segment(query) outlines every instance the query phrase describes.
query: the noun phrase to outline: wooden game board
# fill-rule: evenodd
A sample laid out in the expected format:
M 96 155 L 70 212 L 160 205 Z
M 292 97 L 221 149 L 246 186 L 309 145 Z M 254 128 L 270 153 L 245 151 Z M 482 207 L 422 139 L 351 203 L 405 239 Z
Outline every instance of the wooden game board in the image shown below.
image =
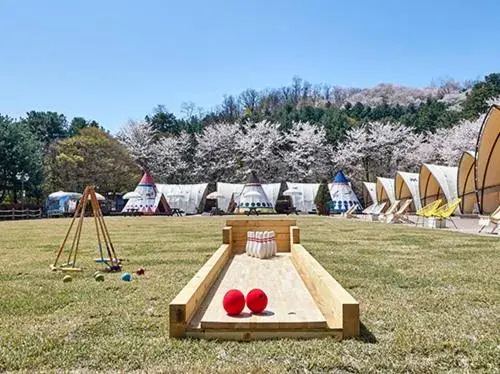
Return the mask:
M 223 243 L 219 248 L 170 304 L 170 336 L 177 338 L 188 337 L 244 340 L 278 338 L 282 337 L 295 338 L 311 338 L 333 336 L 338 339 L 359 335 L 359 304 L 300 244 L 300 235 L 295 220 L 257 219 L 236 219 L 227 221 L 227 225 L 223 230 Z M 253 288 L 262 288 L 268 296 L 269 302 L 265 311 L 258 315 L 252 315 L 246 307 L 241 316 L 233 317 L 226 315 L 222 305 L 223 295 L 231 288 L 238 288 L 245 294 Z M 270 259 L 258 259 L 244 254 L 247 231 L 276 231 L 278 246 L 278 255 Z

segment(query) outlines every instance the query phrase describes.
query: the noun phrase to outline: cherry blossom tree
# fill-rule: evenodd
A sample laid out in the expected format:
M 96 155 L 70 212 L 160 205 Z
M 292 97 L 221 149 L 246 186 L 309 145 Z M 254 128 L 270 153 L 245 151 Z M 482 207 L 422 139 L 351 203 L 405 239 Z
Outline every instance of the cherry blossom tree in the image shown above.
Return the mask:
M 326 132 L 324 128 L 319 126 L 313 125 L 307 122 L 305 123 L 298 122 L 293 124 L 291 128 L 284 138 L 288 149 L 283 158 L 286 165 L 286 179 L 299 182 L 316 182 L 326 177 L 331 170 L 331 155 L 333 151 L 326 141 Z
M 191 137 L 187 132 L 182 132 L 178 135 L 164 136 L 152 145 L 152 153 L 155 155 L 154 160 L 151 164 L 151 171 L 157 180 L 162 182 L 171 184 L 178 183 L 191 183 L 194 177 L 191 163 L 189 161 L 188 154 L 192 148 Z
M 374 181 L 377 176 L 393 176 L 397 170 L 417 171 L 419 163 L 415 158 L 416 151 L 424 139 L 423 135 L 414 133 L 411 128 L 395 123 L 372 122 L 360 127 L 349 130 L 345 141 L 339 145 L 337 150 L 333 155 L 332 161 L 338 168 L 345 169 L 352 179 L 358 181 Z
M 155 137 L 156 133 L 152 126 L 146 123 L 141 122 L 129 121 L 120 131 L 117 137 L 121 143 L 125 145 L 134 161 L 141 167 L 146 170 L 150 170 L 152 164 L 155 160 L 156 155 L 154 153 L 153 146 L 155 142 Z
M 206 127 L 203 132 L 195 136 L 197 144 L 194 159 L 194 172 L 199 180 L 214 182 L 234 182 L 239 181 L 237 175 L 237 170 L 240 165 L 239 158 L 239 148 L 238 146 L 240 139 L 245 136 L 238 124 L 221 123 L 223 124 L 214 124 Z

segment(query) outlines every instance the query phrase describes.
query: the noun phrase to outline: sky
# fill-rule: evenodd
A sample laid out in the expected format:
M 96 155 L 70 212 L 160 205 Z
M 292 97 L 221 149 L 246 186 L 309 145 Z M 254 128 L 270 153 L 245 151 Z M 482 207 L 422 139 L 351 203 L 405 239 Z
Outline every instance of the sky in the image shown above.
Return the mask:
M 146 0 L 139 1 L 117 0 L 26 0 L 20 1 L 0 0 L 0 113 L 17 118 L 32 110 L 48 110 L 63 113 L 69 120 L 77 115 L 96 120 L 110 131 L 116 131 L 130 119 L 141 120 L 158 104 L 164 104 L 168 110 L 180 116 L 182 102 L 191 102 L 208 109 L 221 103 L 224 94 L 238 94 L 246 88 L 265 89 L 290 84 L 294 75 L 314 83 L 327 83 L 341 86 L 370 87 L 382 82 L 422 87 L 442 78 L 453 78 L 460 81 L 481 78 L 488 73 L 500 72 L 500 48 L 497 43 L 500 32 L 500 22 L 496 22 L 497 0 L 446 0 L 392 1 L 294 0 L 194 0 L 190 1 Z

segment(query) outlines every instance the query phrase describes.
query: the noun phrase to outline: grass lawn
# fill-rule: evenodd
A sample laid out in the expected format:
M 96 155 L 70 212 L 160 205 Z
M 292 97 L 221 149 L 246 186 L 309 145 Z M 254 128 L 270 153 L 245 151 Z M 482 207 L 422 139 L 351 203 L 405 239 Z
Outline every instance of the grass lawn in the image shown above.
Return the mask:
M 329 218 L 305 217 L 298 218 L 303 246 L 360 302 L 362 338 L 337 342 L 331 339 L 262 341 L 249 343 L 187 340 L 168 340 L 168 304 L 221 243 L 221 231 L 225 219 L 210 217 L 141 217 L 107 219 L 111 236 L 127 271 L 143 266 L 147 274 L 128 283 L 120 281 L 118 274 L 109 274 L 103 283 L 95 282 L 92 275 L 100 267 L 92 261 L 97 254 L 93 221 L 85 221 L 79 258 L 86 271 L 74 275 L 73 283 L 62 283 L 62 273 L 51 272 L 49 268 L 69 223 L 67 219 L 0 222 L 0 370 L 46 371 L 61 368 L 65 370 L 142 370 L 172 372 L 210 372 L 219 371 L 231 373 L 301 371 L 394 372 L 419 372 L 466 371 L 498 372 L 500 365 L 500 239 L 451 232 Z

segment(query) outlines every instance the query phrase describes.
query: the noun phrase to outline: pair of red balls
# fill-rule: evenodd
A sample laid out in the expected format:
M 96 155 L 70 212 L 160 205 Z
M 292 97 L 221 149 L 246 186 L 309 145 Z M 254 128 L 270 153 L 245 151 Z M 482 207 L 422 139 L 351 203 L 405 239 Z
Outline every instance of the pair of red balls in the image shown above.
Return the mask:
M 246 304 L 250 310 L 254 313 L 259 313 L 263 312 L 266 307 L 268 302 L 267 295 L 260 289 L 253 289 L 247 294 L 246 298 L 240 290 L 232 289 L 225 294 L 223 301 L 223 306 L 226 311 L 228 315 L 234 316 L 235 315 L 239 315 L 243 310 Z

